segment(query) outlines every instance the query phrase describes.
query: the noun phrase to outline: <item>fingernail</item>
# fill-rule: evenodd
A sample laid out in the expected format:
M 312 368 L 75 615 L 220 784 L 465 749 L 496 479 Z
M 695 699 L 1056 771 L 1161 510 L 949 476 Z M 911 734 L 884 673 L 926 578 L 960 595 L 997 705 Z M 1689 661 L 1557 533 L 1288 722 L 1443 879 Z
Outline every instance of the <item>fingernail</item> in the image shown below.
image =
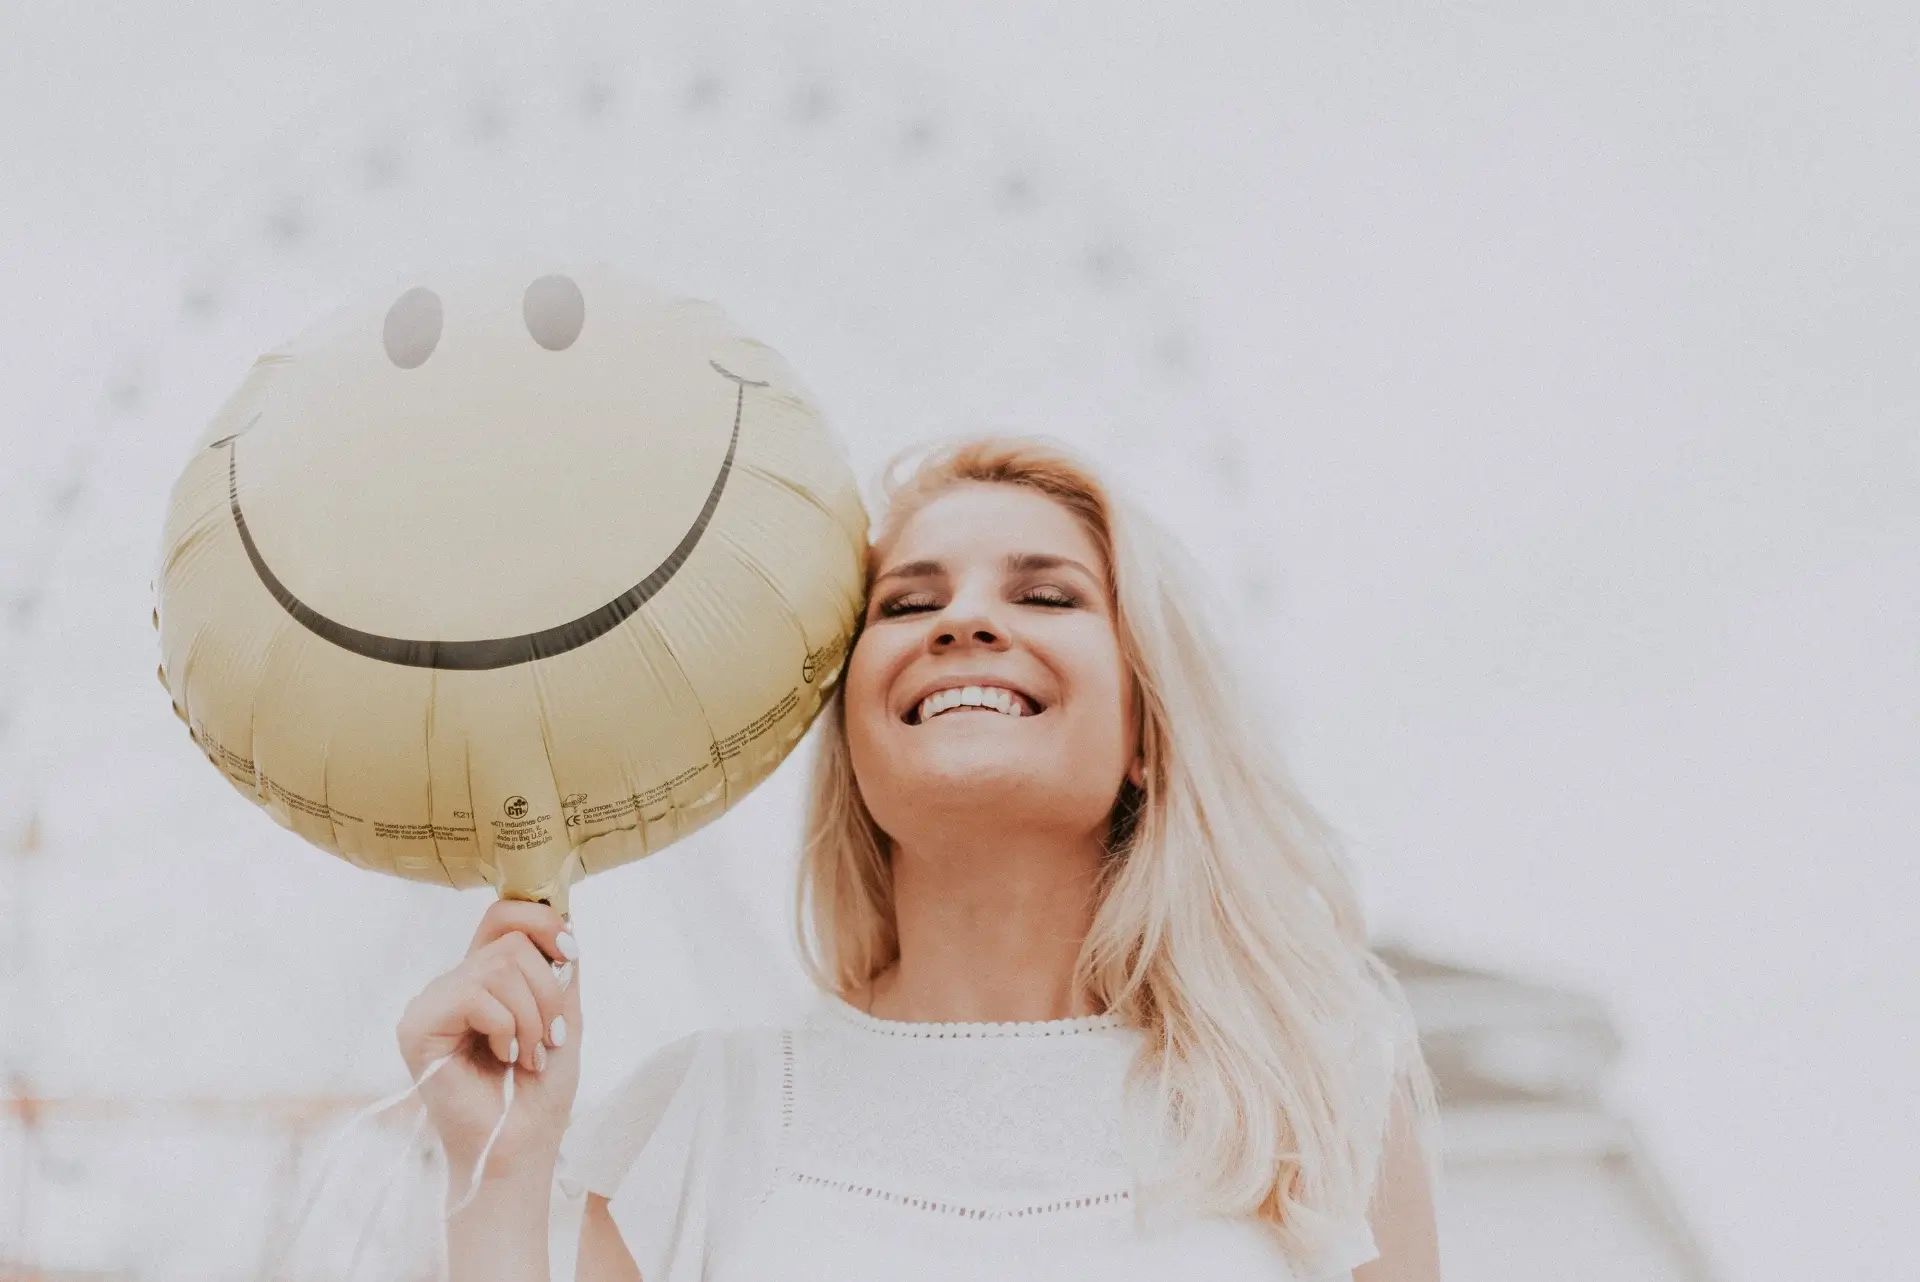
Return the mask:
M 539 1073 L 544 1072 L 547 1060 L 547 1052 L 544 1044 L 536 1044 L 534 1056 L 534 1072 Z
M 570 986 L 574 973 L 574 966 L 572 962 L 565 962 L 558 965 L 553 969 L 560 990 L 564 993 Z
M 567 1027 L 563 1016 L 556 1016 L 553 1020 L 549 1032 L 549 1038 L 555 1049 L 564 1046 L 567 1034 Z
M 518 1061 L 520 1052 L 517 1036 L 511 1039 L 509 1051 L 503 1062 L 508 1063 L 515 1063 Z
M 556 938 L 556 946 L 561 955 L 569 962 L 577 960 L 579 955 L 578 947 L 571 933 L 562 931 Z

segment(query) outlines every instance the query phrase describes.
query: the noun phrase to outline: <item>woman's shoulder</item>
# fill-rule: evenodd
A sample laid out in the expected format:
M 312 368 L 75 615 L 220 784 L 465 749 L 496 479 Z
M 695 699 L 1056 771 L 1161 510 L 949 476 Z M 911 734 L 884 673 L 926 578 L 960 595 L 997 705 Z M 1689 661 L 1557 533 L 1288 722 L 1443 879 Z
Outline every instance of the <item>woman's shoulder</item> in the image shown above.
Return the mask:
M 711 1226 L 726 1221 L 768 1175 L 773 1129 L 777 1124 L 781 1085 L 781 1046 L 787 1030 L 772 1025 L 704 1029 L 677 1037 L 645 1055 L 606 1090 L 576 1112 L 562 1140 L 554 1181 L 552 1277 L 573 1277 L 571 1254 L 589 1193 L 608 1199 L 624 1240 L 647 1278 L 677 1278 L 676 1259 L 697 1258 Z
M 624 1090 L 644 1092 L 675 1086 L 693 1077 L 710 1082 L 709 1074 L 715 1070 L 749 1074 L 776 1064 L 782 1053 L 782 1047 L 800 1021 L 789 1023 L 707 1027 L 689 1032 L 668 1041 L 640 1059 L 621 1080 L 614 1093 Z
M 675 1110 L 709 1112 L 778 1077 L 783 1044 L 791 1029 L 780 1024 L 704 1028 L 680 1035 L 644 1055 L 583 1109 L 577 1109 L 570 1131 L 590 1137 L 609 1128 L 651 1130 Z
M 611 1086 L 575 1113 L 561 1145 L 560 1179 L 570 1192 L 594 1192 L 610 1198 L 637 1162 L 679 1164 L 720 1143 L 752 1134 L 777 1109 L 783 1042 L 788 1030 L 775 1024 L 704 1029 L 681 1035 L 645 1055 Z

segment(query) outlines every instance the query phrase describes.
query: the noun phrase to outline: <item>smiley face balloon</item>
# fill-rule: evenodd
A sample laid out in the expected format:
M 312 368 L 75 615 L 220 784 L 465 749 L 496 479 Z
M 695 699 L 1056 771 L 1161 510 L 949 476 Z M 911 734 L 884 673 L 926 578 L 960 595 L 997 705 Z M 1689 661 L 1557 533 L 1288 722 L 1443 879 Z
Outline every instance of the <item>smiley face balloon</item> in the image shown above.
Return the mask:
M 715 818 L 774 770 L 807 728 L 841 671 L 863 594 L 868 521 L 842 447 L 784 361 L 707 303 L 668 296 L 595 268 L 553 272 L 466 271 L 415 279 L 334 315 L 260 360 L 196 442 L 171 492 L 154 591 L 163 685 L 207 760 L 282 825 L 361 868 L 565 906 L 574 879 L 649 854 Z

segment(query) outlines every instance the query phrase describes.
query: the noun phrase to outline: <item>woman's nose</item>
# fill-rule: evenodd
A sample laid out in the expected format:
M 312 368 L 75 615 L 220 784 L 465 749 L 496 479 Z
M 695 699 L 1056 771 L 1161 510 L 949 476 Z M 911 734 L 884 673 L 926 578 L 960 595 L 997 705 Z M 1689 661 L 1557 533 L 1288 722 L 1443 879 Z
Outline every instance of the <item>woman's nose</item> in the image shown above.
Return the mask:
M 1008 648 L 1008 638 L 1005 630 L 983 613 L 975 611 L 952 611 L 938 620 L 929 635 L 929 649 L 936 654 L 975 646 L 991 650 L 1004 650 Z

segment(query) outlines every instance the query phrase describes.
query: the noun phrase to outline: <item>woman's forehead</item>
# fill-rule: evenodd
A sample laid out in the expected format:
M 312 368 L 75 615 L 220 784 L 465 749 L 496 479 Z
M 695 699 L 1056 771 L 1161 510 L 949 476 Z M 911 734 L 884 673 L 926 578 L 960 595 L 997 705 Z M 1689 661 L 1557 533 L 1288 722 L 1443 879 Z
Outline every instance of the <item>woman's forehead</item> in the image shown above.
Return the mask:
M 1027 485 L 966 482 L 950 487 L 917 507 L 874 552 L 875 571 L 883 572 L 896 562 L 926 560 L 952 561 L 1001 560 L 1008 553 L 1051 553 L 1096 565 L 1104 562 L 1099 546 L 1080 519 L 1053 498 Z

